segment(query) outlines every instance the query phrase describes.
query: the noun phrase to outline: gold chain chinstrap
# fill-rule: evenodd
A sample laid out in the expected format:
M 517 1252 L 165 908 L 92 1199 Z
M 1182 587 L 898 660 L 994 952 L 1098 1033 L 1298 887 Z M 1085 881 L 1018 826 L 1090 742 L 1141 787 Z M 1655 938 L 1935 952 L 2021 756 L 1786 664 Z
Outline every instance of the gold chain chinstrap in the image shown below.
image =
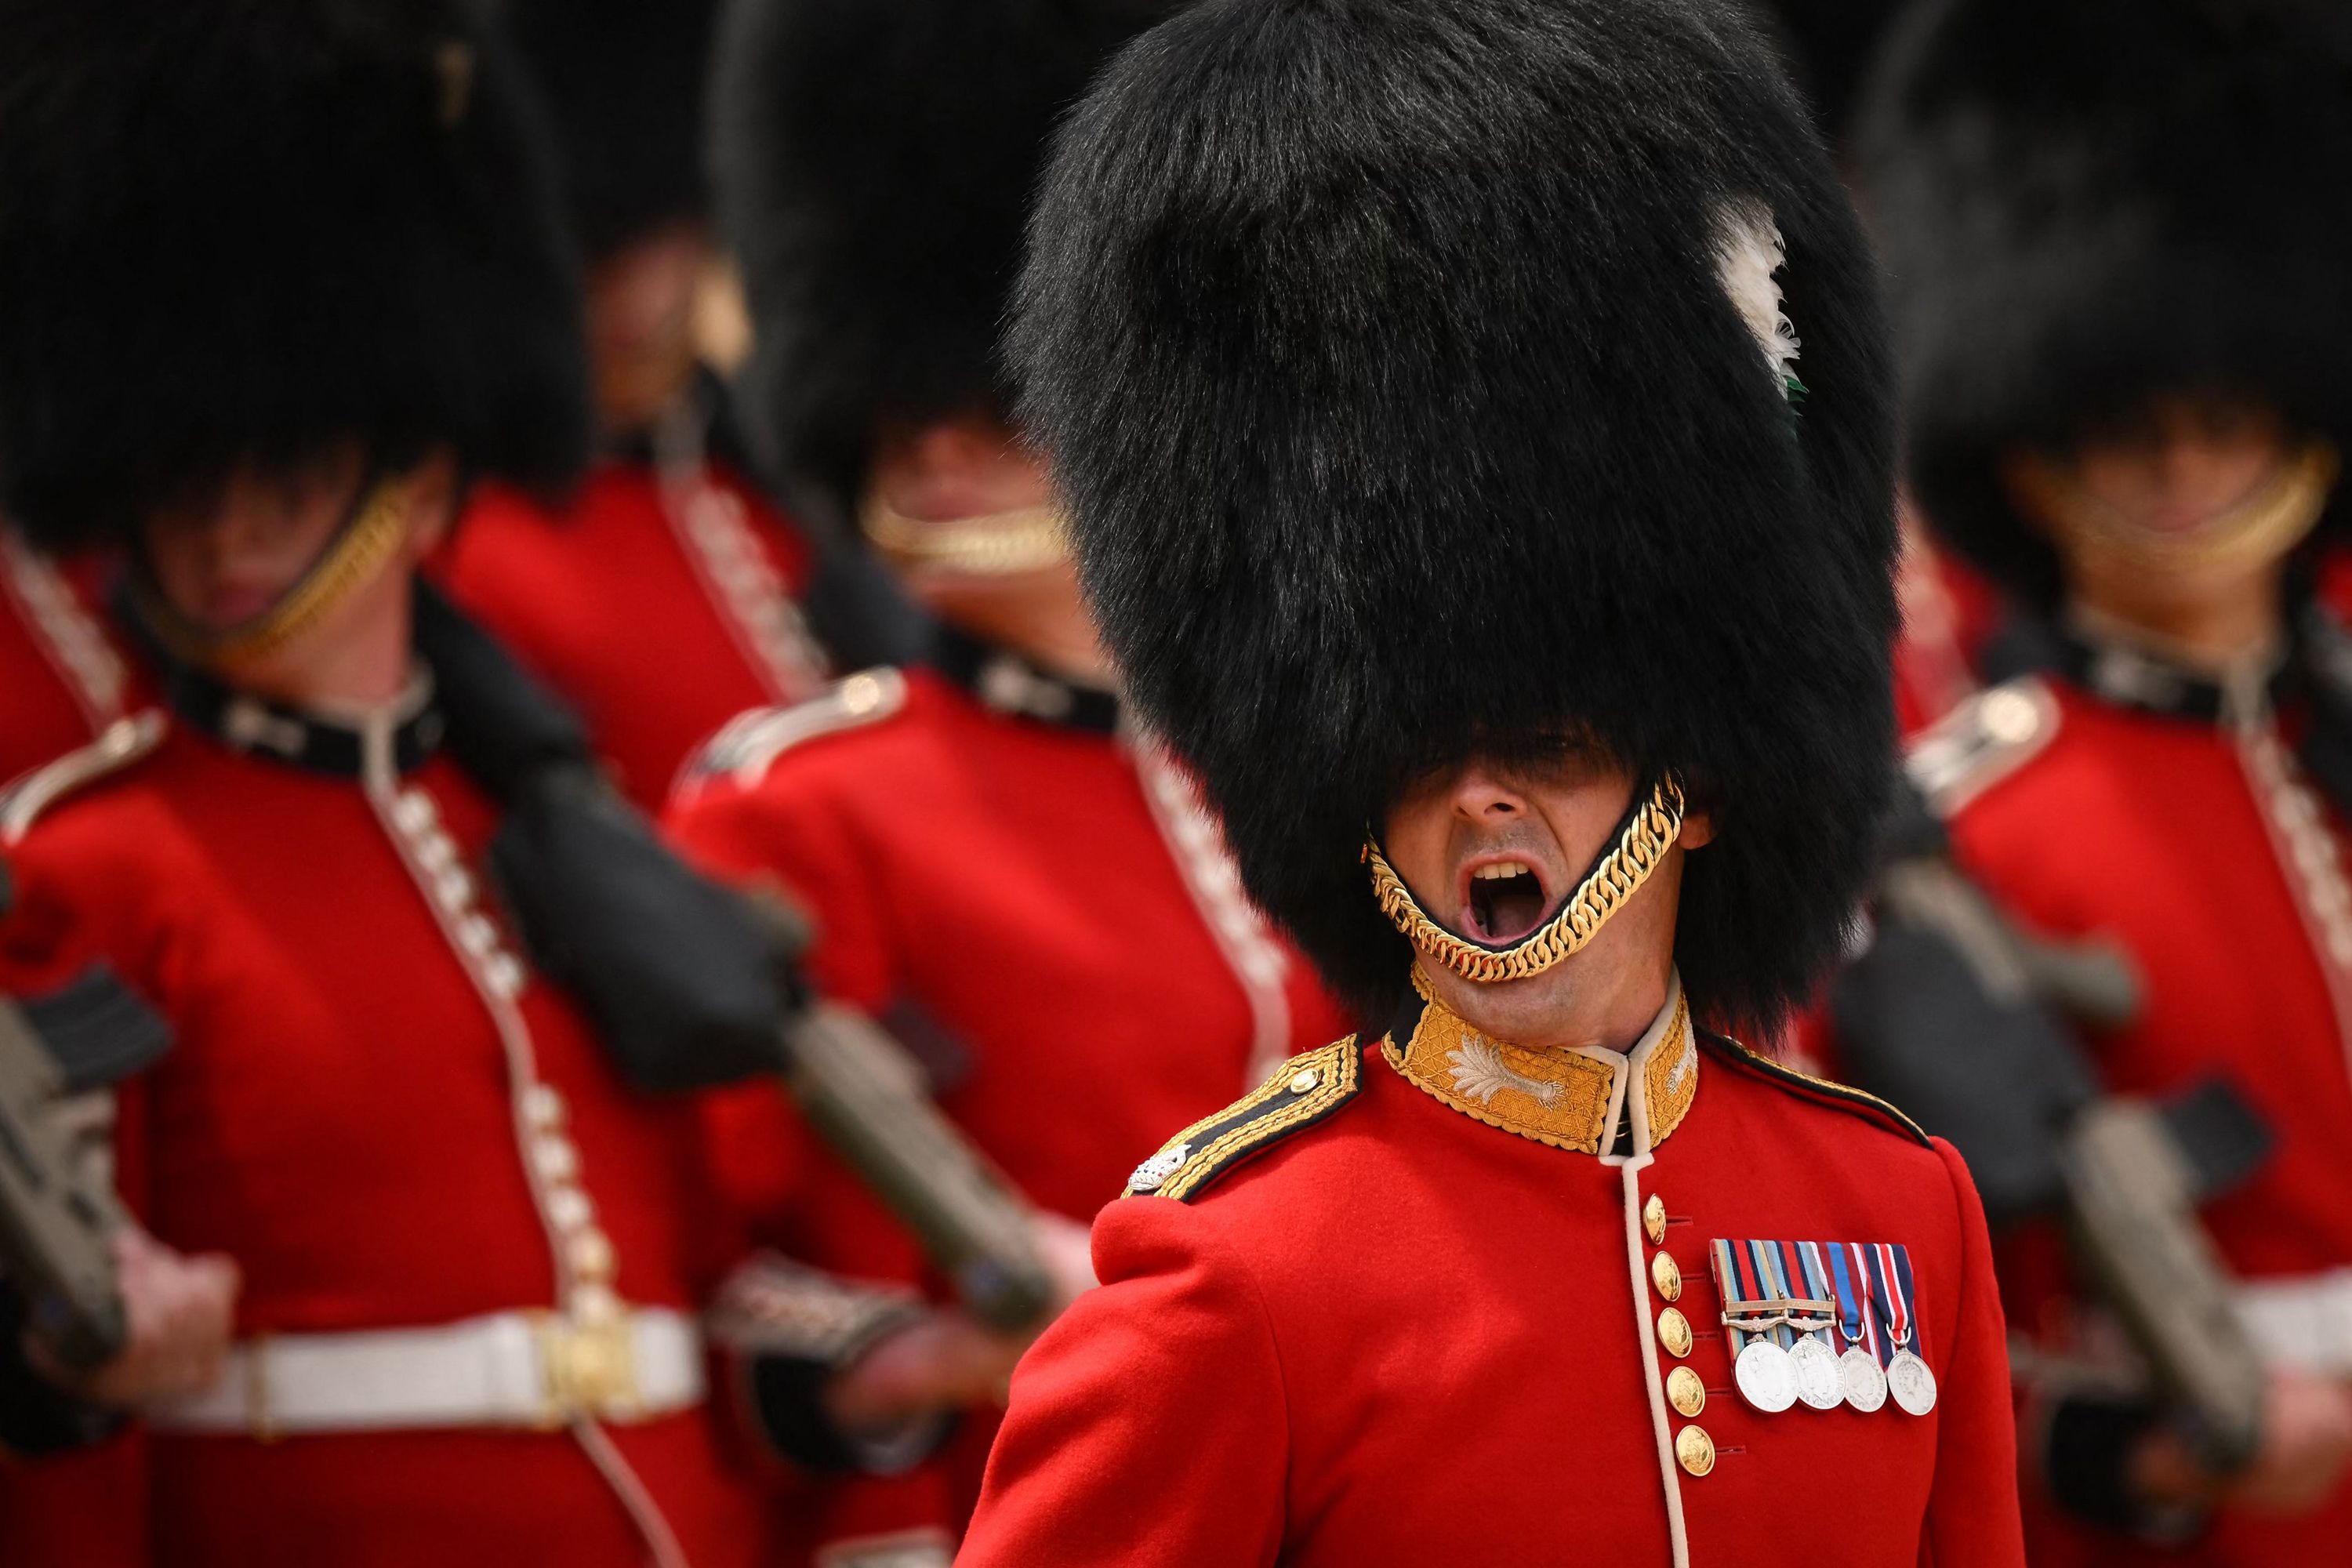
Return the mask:
M 1507 948 L 1489 948 L 1462 938 L 1430 918 L 1386 859 L 1376 840 L 1368 837 L 1365 852 L 1379 908 L 1418 949 L 1464 978 L 1485 984 L 1539 975 L 1580 951 L 1644 883 L 1679 836 L 1685 808 L 1683 788 L 1671 775 L 1658 781 L 1648 801 L 1632 816 L 1617 842 L 1549 921 Z

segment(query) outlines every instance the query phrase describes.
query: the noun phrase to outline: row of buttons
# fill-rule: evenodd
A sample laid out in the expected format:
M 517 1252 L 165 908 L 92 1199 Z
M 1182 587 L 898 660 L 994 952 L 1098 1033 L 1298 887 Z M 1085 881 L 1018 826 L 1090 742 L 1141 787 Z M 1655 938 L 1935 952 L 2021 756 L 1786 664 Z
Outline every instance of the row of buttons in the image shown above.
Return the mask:
M 565 1108 L 559 1091 L 546 1083 L 530 1080 L 520 1090 L 519 1105 L 524 1131 L 524 1149 L 566 1279 L 566 1314 L 579 1323 L 593 1325 L 617 1321 L 622 1312 L 614 1284 L 617 1264 L 614 1247 L 597 1223 L 593 1204 L 582 1185 L 580 1152 L 565 1130 Z M 498 1004 L 510 1006 L 524 990 L 528 973 L 494 921 L 479 906 L 479 883 L 464 864 L 456 842 L 441 825 L 436 803 L 422 788 L 412 786 L 395 795 L 390 815 L 393 824 L 454 935 L 460 953 Z
M 1691 1353 L 1695 1337 L 1685 1314 L 1676 1305 L 1684 1285 L 1678 1264 L 1663 1247 L 1667 1217 L 1662 1198 L 1654 1193 L 1644 1201 L 1641 1218 L 1646 1237 L 1656 1250 L 1651 1257 L 1649 1268 L 1652 1285 L 1664 1303 L 1657 1317 L 1657 1341 L 1678 1363 Z M 1686 1419 L 1697 1416 L 1705 1408 L 1707 1394 L 1700 1374 L 1686 1363 L 1670 1367 L 1665 1378 L 1665 1394 L 1672 1407 Z M 1703 1477 L 1714 1468 L 1717 1448 L 1705 1428 L 1694 1424 L 1684 1426 L 1676 1435 L 1674 1447 L 1678 1464 L 1693 1478 Z

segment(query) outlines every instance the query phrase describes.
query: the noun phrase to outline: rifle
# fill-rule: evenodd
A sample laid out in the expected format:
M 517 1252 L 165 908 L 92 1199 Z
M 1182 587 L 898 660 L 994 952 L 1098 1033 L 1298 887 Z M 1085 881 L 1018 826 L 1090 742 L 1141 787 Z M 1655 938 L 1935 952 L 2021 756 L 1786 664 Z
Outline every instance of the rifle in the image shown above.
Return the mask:
M 1992 1224 L 2000 1227 L 2042 1213 L 2060 1215 L 2081 1258 L 2147 1362 L 2151 1378 L 2204 1463 L 2223 1474 L 2250 1462 L 2260 1442 L 2264 1369 L 2232 1305 L 2230 1275 L 2197 1217 L 2197 1205 L 2243 1180 L 2268 1152 L 2268 1133 L 2250 1107 L 2218 1079 L 2165 1103 L 2105 1093 L 2067 1020 L 2114 1027 L 2139 1008 L 2139 982 L 2121 952 L 2095 947 L 2059 948 L 2022 933 L 1951 860 L 1943 827 L 1922 795 L 1906 787 L 1890 826 L 1877 893 L 1875 942 L 1834 984 L 1832 1017 L 1853 1081 L 1902 1105 L 1955 1144 L 1970 1166 Z
M 112 1237 L 131 1223 L 111 1189 L 87 1179 L 75 1136 L 58 1111 L 68 1094 L 110 1081 L 159 1056 L 170 1038 L 163 1023 L 100 968 L 52 996 L 24 1005 L 0 996 L 0 1274 L 23 1300 L 30 1331 L 63 1368 L 80 1372 L 103 1364 L 121 1350 L 128 1332 L 112 1258 Z M 13 885 L 0 864 L 0 918 L 13 902 Z
M 418 641 L 436 674 L 453 755 L 500 801 L 506 815 L 489 849 L 491 869 L 538 963 L 586 1008 L 616 1067 L 635 1086 L 656 1092 L 695 1089 L 775 1073 L 815 1130 L 913 1234 L 977 1320 L 1002 1331 L 1030 1331 L 1053 1313 L 1056 1295 L 1035 1246 L 1028 1205 L 933 1102 L 916 1058 L 867 1017 L 819 998 L 799 970 L 814 934 L 804 920 L 723 887 L 689 870 L 605 781 L 576 718 L 481 631 L 428 589 L 419 591 Z

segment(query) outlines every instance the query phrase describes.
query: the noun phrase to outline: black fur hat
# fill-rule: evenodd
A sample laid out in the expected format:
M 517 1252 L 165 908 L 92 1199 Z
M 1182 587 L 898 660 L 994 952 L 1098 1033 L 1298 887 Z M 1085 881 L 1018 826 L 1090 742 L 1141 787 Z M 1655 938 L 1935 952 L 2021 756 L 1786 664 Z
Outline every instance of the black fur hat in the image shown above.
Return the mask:
M 603 258 L 673 222 L 698 220 L 706 211 L 704 139 L 706 96 L 718 0 L 505 0 L 509 27 L 551 114 L 562 155 L 562 182 L 582 241 L 592 258 Z
M 2337 0 L 1933 0 L 1897 30 L 1873 85 L 1860 140 L 1864 177 L 1890 276 L 1890 300 L 1906 388 L 1910 479 L 1931 521 L 1978 563 L 2032 601 L 2047 604 L 2060 591 L 2056 555 L 2007 503 L 1998 479 L 1999 453 L 2020 447 L 2058 447 L 2168 390 L 2212 389 L 2267 400 L 2297 425 L 2352 447 L 2352 9 Z
M 1679 770 L 1721 837 L 1689 858 L 1676 952 L 1693 1002 L 1717 1021 L 1769 1022 L 1831 959 L 1863 883 L 1892 751 L 1886 651 L 1894 631 L 1891 379 L 1869 254 L 1805 110 L 1744 17 L 1711 0 L 1209 0 L 1126 50 L 1063 132 L 1034 218 L 1012 348 L 1030 427 L 1051 458 L 1106 633 L 1146 714 L 1203 776 L 1252 891 L 1354 1003 L 1377 1009 L 1397 997 L 1411 952 L 1375 907 L 1359 846 L 1412 778 L 1479 752 L 1537 754 L 1576 734 L 1600 741 L 1637 771 Z M 1786 242 L 1785 314 L 1802 344 L 1792 393 L 1772 352 L 1771 258 L 1757 231 L 1767 215 Z M 1725 254 L 1747 258 L 1735 303 Z
M 7 0 L 0 4 L 0 508 L 54 547 L 120 536 L 155 503 L 214 481 L 243 458 L 289 463 L 355 437 L 394 466 L 446 444 L 469 469 L 539 485 L 564 481 L 585 455 L 587 383 L 574 261 L 548 185 L 542 135 L 518 99 L 511 66 L 460 0 Z
M 749 433 L 779 478 L 818 513 L 846 519 L 862 488 L 877 425 L 915 424 L 978 409 L 1010 416 L 1011 396 L 995 351 L 1020 263 L 1021 230 L 1055 125 L 1118 44 L 1169 13 L 1179 0 L 735 0 L 722 24 L 716 108 L 719 212 L 743 269 L 756 345 L 742 382 Z

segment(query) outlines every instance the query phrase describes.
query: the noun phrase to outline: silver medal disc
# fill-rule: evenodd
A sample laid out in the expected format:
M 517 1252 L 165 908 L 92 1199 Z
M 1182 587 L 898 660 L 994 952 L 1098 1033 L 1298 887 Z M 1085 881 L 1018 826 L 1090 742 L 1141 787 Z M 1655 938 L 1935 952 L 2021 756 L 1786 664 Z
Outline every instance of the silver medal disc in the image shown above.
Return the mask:
M 1847 1349 L 1839 1359 L 1838 1365 L 1843 1401 L 1855 1410 L 1866 1413 L 1874 1412 L 1884 1405 L 1889 1394 L 1888 1380 L 1872 1353 L 1859 1345 Z
M 1893 1398 L 1901 1408 L 1915 1415 L 1924 1415 L 1933 1409 L 1937 1401 L 1937 1384 L 1933 1373 L 1923 1360 L 1906 1348 L 1895 1352 L 1886 1370 L 1886 1381 Z
M 1779 1413 L 1790 1409 L 1798 1397 L 1798 1381 L 1789 1352 L 1768 1339 L 1759 1338 L 1741 1350 L 1735 1364 L 1735 1383 L 1745 1401 L 1763 1413 Z
M 1840 1368 L 1835 1355 L 1822 1340 L 1811 1334 L 1801 1336 L 1789 1353 L 1794 1375 L 1797 1397 L 1808 1406 L 1819 1410 L 1833 1409 L 1841 1404 L 1843 1396 Z

